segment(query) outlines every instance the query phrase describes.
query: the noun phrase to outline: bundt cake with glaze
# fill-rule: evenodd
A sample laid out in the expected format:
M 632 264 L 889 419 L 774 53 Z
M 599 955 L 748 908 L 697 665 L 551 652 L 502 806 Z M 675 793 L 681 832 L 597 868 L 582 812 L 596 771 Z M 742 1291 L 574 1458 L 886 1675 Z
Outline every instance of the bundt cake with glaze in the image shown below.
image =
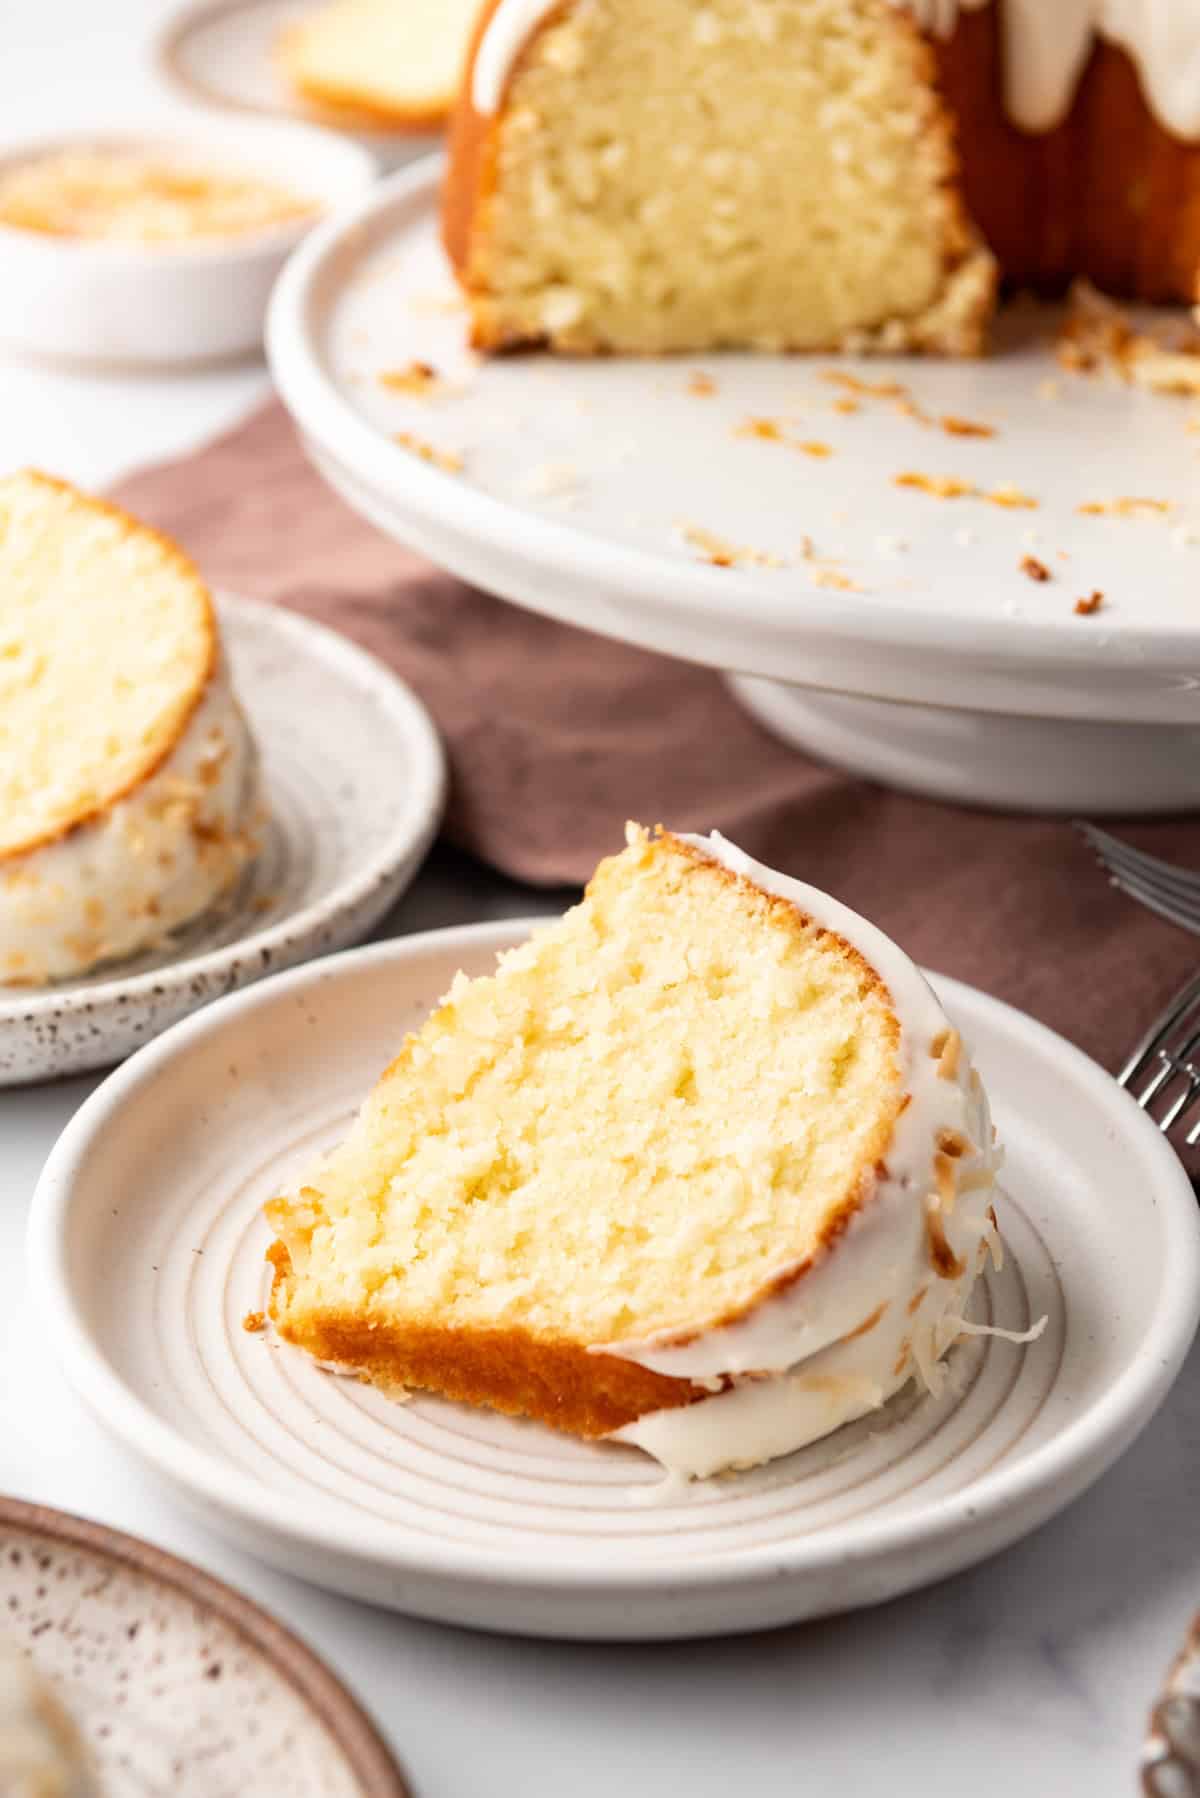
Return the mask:
M 987 242 L 1007 283 L 1054 292 L 1081 275 L 1119 298 L 1191 303 L 1200 273 L 1200 7 L 1191 0 L 704 0 L 487 0 L 478 23 L 454 122 L 443 214 L 444 241 L 469 302 L 475 346 L 490 350 L 537 345 L 570 352 L 852 347 L 971 353 L 983 347 L 994 287 Z

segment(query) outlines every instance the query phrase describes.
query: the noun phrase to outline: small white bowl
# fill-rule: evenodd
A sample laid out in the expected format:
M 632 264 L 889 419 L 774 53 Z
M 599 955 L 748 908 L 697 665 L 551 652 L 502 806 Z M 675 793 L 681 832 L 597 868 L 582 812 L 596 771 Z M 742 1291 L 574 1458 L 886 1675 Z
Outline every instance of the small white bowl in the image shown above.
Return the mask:
M 107 120 L 17 141 L 10 138 L 0 150 L 0 172 L 55 152 L 96 148 L 134 149 L 166 160 L 261 177 L 315 202 L 315 214 L 244 234 L 172 244 L 53 236 L 0 223 L 0 342 L 38 355 L 99 363 L 158 366 L 229 359 L 259 348 L 271 286 L 291 251 L 323 213 L 367 189 L 378 169 L 370 152 L 325 130 L 303 124 L 176 115 L 135 123 Z

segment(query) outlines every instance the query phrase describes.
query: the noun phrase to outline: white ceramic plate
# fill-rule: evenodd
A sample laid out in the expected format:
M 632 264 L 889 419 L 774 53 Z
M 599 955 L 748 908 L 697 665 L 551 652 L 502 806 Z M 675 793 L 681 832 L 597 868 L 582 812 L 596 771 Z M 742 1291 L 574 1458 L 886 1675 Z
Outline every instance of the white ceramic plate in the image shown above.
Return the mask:
M 262 1202 L 336 1138 L 386 1061 L 460 968 L 482 972 L 528 925 L 504 924 L 438 932 L 383 944 L 283 976 L 190 1018 L 118 1071 L 82 1108 L 51 1155 L 33 1203 L 29 1252 L 39 1317 L 72 1383 L 116 1437 L 235 1542 L 304 1577 L 404 1611 L 495 1629 L 589 1638 L 678 1637 L 754 1629 L 885 1599 L 964 1566 L 1018 1538 L 1081 1493 L 1145 1426 L 1179 1369 L 1200 1309 L 1200 1223 L 1191 1189 L 1173 1153 L 1128 1097 L 1095 1064 L 1028 1018 L 955 982 L 938 982 L 950 1010 L 972 1043 L 1008 1147 L 1005 1270 L 987 1276 L 982 1313 L 1018 1330 L 1046 1313 L 1047 1332 L 1029 1348 L 980 1339 L 957 1351 L 956 1378 L 941 1401 L 902 1395 L 885 1413 L 767 1468 L 674 1491 L 635 1449 L 579 1443 L 536 1426 L 426 1398 L 398 1406 L 357 1383 L 322 1374 L 297 1351 L 241 1328 L 266 1295 Z
M 29 1653 L 42 1677 L 54 1686 L 89 1745 L 107 1798 L 228 1798 L 232 1793 L 256 1792 L 270 1798 L 407 1798 L 408 1791 L 386 1746 L 353 1698 L 303 1644 L 245 1596 L 147 1542 L 55 1510 L 0 1498 L 0 1630 Z
M 351 135 L 369 147 L 383 165 L 391 167 L 428 153 L 439 141 L 434 135 L 390 130 L 369 121 L 365 116 L 309 103 L 293 92 L 277 66 L 275 47 L 280 33 L 324 0 L 201 0 L 176 9 L 159 35 L 156 50 L 157 65 L 173 87 L 191 99 L 220 110 L 290 117 L 319 123 Z
M 260 750 L 269 818 L 262 851 L 227 902 L 178 931 L 164 946 L 85 978 L 37 989 L 0 985 L 0 1085 L 13 1085 L 109 1065 L 202 1004 L 272 972 L 357 941 L 381 918 L 413 879 L 436 832 L 445 793 L 444 759 L 435 727 L 415 694 L 382 664 L 335 633 L 273 606 L 224 597 L 219 610 L 236 686 Z
M 277 384 L 320 467 L 341 493 L 381 527 L 468 579 L 563 620 L 740 673 L 885 699 L 1054 718 L 1200 723 L 1200 439 L 1188 433 L 1188 403 L 1067 375 L 1055 363 L 1049 313 L 1012 315 L 994 357 L 975 362 L 735 355 L 678 359 L 504 357 L 480 363 L 465 350 L 465 322 L 437 236 L 438 161 L 398 174 L 314 232 L 289 265 L 272 299 L 267 346 Z M 956 437 L 898 410 L 896 396 L 862 397 L 852 416 L 834 409 L 851 395 L 827 379 L 828 372 L 902 385 L 930 420 L 950 417 L 995 427 L 994 438 Z M 1037 510 L 1010 509 L 974 498 L 940 499 L 893 483 L 904 472 L 957 476 L 991 492 L 1010 484 L 1037 500 Z M 416 359 L 444 372 L 450 389 L 431 401 L 386 388 L 377 378 Z M 777 558 L 780 566 L 711 567 L 680 526 Z M 1141 518 L 1081 515 L 1079 506 L 1137 495 L 1170 504 L 1169 515 Z M 464 459 L 461 473 L 448 473 L 395 444 L 401 430 Z M 786 442 L 738 434 L 754 418 L 777 422 Z M 1101 589 L 1106 601 L 1098 617 L 1076 616 L 1073 601 Z M 1055 577 L 1037 584 L 1019 566 L 1032 552 Z M 714 393 L 691 391 L 697 370 L 713 378 Z M 802 558 L 806 535 L 818 560 Z

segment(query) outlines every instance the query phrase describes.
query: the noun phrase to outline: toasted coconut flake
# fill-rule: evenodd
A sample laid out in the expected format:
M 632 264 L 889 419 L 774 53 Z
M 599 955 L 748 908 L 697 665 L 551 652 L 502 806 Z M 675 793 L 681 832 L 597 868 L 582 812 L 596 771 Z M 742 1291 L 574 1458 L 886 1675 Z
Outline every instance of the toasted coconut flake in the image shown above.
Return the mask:
M 1085 502 L 1076 509 L 1080 515 L 1132 519 L 1146 519 L 1167 516 L 1172 510 L 1171 502 L 1152 498 L 1132 496 L 1123 496 L 1107 500 Z
M 782 441 L 784 437 L 783 428 L 778 420 L 767 417 L 748 417 L 736 429 L 735 434 L 739 437 L 750 437 L 770 441 Z
M 1194 397 L 1200 393 L 1200 332 L 1193 323 L 1181 326 L 1175 320 L 1147 332 L 1137 327 L 1126 312 L 1086 281 L 1079 281 L 1071 290 L 1069 310 L 1059 331 L 1057 352 L 1060 365 L 1072 372 L 1107 372 L 1127 383 L 1155 393 Z
M 741 564 L 779 569 L 783 564 L 780 558 L 749 547 L 736 545 L 718 536 L 703 526 L 683 524 L 679 528 L 686 543 L 702 552 L 703 557 L 711 566 L 730 567 Z
M 810 581 L 815 587 L 843 591 L 862 591 L 860 585 L 834 565 L 810 564 L 809 573 Z
M 416 455 L 422 460 L 446 472 L 457 473 L 462 471 L 464 464 L 462 456 L 455 452 L 440 449 L 409 432 L 403 431 L 395 434 L 393 440 L 401 447 Z
M 908 396 L 908 389 L 897 381 L 888 379 L 872 382 L 846 371 L 835 369 L 828 369 L 820 371 L 820 378 L 825 382 L 842 387 L 851 393 L 861 397 L 896 398 Z
M 902 488 L 912 488 L 940 499 L 953 499 L 978 495 L 979 491 L 974 483 L 952 475 L 935 475 L 914 471 L 905 471 L 893 477 L 893 484 Z
M 1008 509 L 1037 509 L 1040 503 L 1037 499 L 1027 494 L 1014 484 L 1006 483 L 988 492 L 983 497 L 990 503 Z
M 380 372 L 377 378 L 379 385 L 388 391 L 402 393 L 418 397 L 430 397 L 445 385 L 434 366 L 424 361 L 414 360 L 402 367 Z
M 970 420 L 946 414 L 939 421 L 941 428 L 946 434 L 959 437 L 990 438 L 996 435 L 995 427 L 985 423 Z

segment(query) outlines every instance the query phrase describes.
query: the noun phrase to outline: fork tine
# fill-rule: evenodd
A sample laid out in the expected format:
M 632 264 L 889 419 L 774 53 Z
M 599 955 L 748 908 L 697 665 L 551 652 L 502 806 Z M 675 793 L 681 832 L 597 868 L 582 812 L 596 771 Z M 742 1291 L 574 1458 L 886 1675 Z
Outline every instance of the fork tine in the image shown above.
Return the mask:
M 1192 1078 L 1180 1064 L 1180 1057 L 1164 1048 L 1157 1057 L 1159 1064 L 1158 1071 L 1142 1091 L 1134 1094 L 1138 1106 L 1154 1119 L 1164 1132 L 1186 1107 L 1190 1097 Z M 1177 1082 L 1182 1082 L 1182 1091 L 1172 1099 L 1172 1092 Z M 1169 1119 L 1163 1115 L 1163 1107 L 1170 1114 Z
M 1200 1031 L 1187 1038 L 1186 1042 L 1175 1052 L 1163 1047 L 1158 1053 L 1159 1067 L 1142 1091 L 1136 1095 L 1138 1104 L 1145 1110 L 1179 1072 L 1179 1063 L 1188 1064 L 1200 1043 Z
M 1200 974 L 1196 974 L 1180 991 L 1175 994 L 1135 1048 L 1117 1078 L 1120 1085 L 1128 1087 L 1134 1075 L 1149 1056 L 1159 1051 L 1172 1032 L 1200 1001 Z
M 1194 1146 L 1200 1139 L 1200 1116 L 1195 1109 L 1197 1100 L 1200 1099 L 1200 1081 L 1193 1081 L 1189 1104 L 1185 1106 L 1177 1119 L 1173 1119 L 1172 1122 L 1186 1121 L 1189 1113 L 1195 1118 L 1185 1138 L 1188 1144 Z M 1168 1126 L 1163 1125 L 1164 1132 Z
M 1158 1128 L 1166 1135 L 1194 1103 L 1200 1092 L 1200 1081 L 1187 1075 L 1182 1093 L 1162 1115 L 1157 1118 Z
M 1200 915 L 1200 888 L 1171 883 L 1152 869 L 1144 869 L 1133 864 L 1119 866 L 1115 863 L 1101 862 L 1114 882 L 1127 890 L 1153 894 L 1162 904 L 1170 904 L 1182 914 L 1193 916 Z
M 1173 899 L 1164 898 L 1134 881 L 1115 875 L 1110 875 L 1111 882 L 1119 890 L 1134 899 L 1144 907 L 1170 923 L 1195 934 L 1200 933 L 1200 905 L 1183 903 Z
M 1156 883 L 1192 896 L 1200 896 L 1200 874 L 1176 866 L 1120 840 L 1087 821 L 1077 820 L 1076 826 L 1101 860 L 1115 872 L 1126 871 L 1153 879 Z
M 1078 827 L 1115 886 L 1154 913 L 1179 927 L 1200 934 L 1200 883 L 1184 870 L 1172 870 L 1169 865 L 1124 845 L 1092 825 L 1079 822 Z
M 1178 1069 L 1173 1064 L 1173 1059 L 1164 1048 L 1157 1054 L 1157 1071 L 1153 1072 L 1147 1084 L 1135 1095 L 1138 1105 L 1143 1109 L 1148 1109 L 1153 1101 L 1178 1075 Z M 1149 1065 L 1154 1068 L 1153 1058 Z
M 1134 854 L 1124 857 L 1101 855 L 1097 851 L 1101 864 L 1115 877 L 1140 881 L 1165 894 L 1192 901 L 1200 898 L 1200 883 L 1184 870 L 1164 871 L 1164 866 L 1155 859 Z

